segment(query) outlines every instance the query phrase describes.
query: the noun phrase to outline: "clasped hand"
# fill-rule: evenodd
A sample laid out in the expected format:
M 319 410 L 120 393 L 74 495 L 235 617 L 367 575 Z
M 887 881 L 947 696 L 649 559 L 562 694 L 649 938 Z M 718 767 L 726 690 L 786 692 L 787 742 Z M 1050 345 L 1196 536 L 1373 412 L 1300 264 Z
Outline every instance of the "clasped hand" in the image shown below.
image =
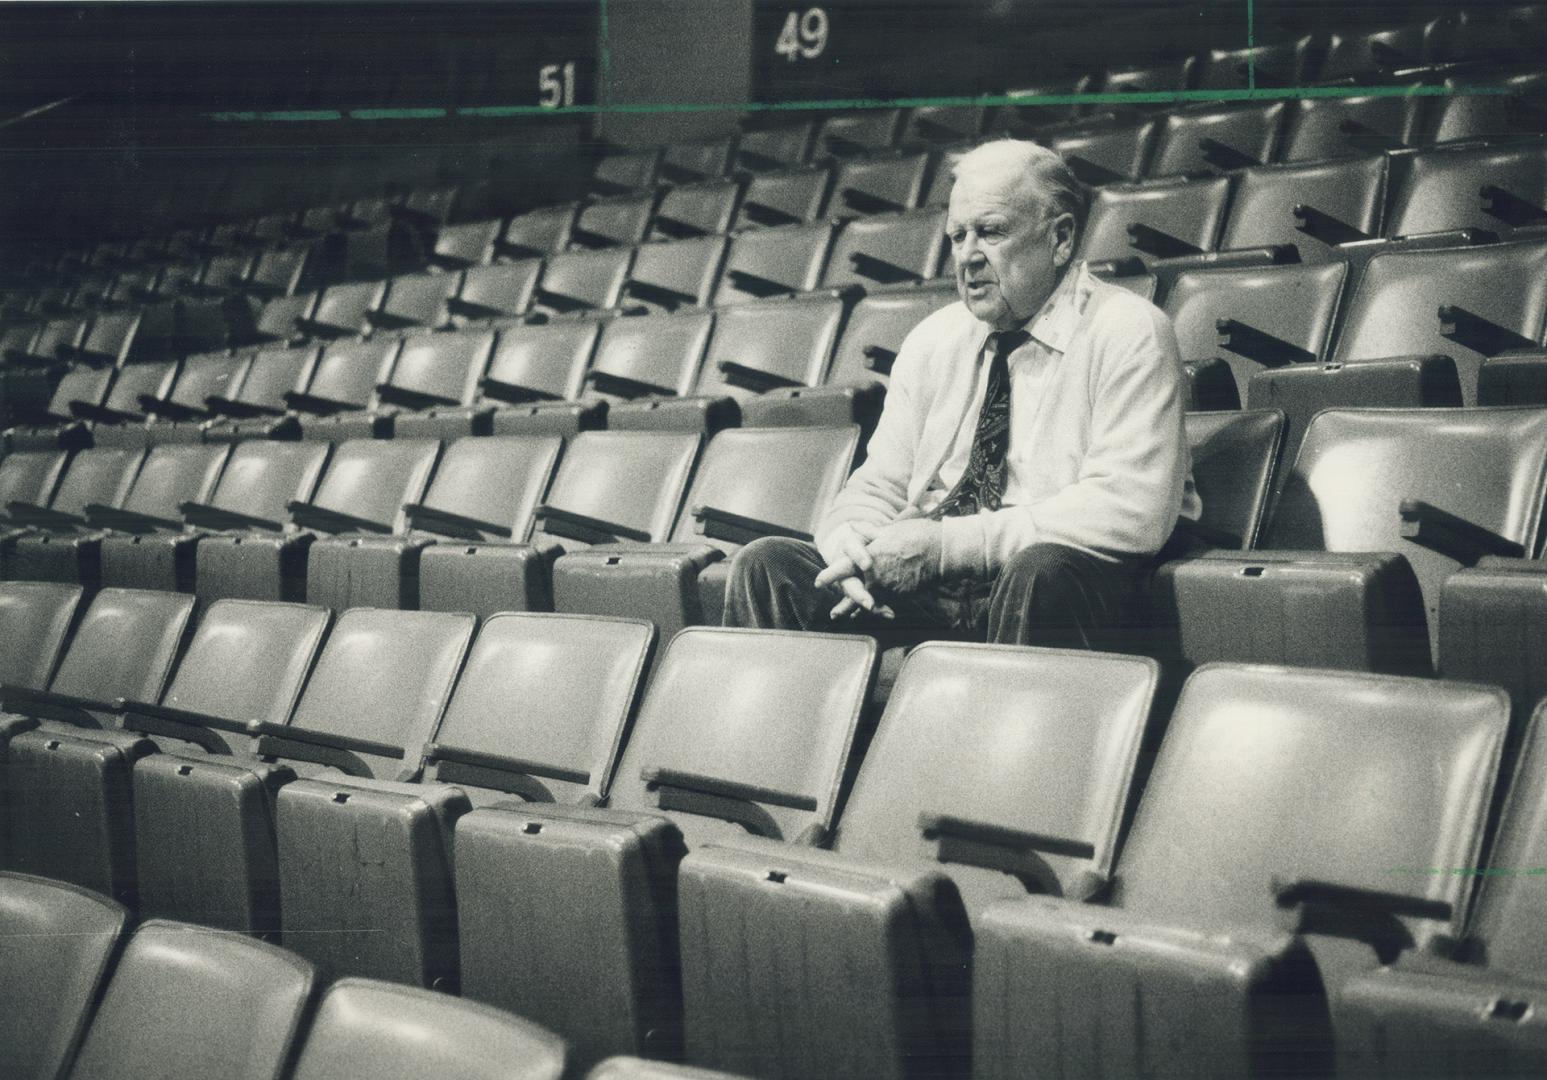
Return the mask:
M 828 565 L 814 580 L 818 588 L 837 587 L 843 595 L 830 613 L 835 620 L 863 610 L 887 619 L 895 617 L 892 608 L 876 601 L 875 590 L 898 595 L 915 591 L 938 576 L 942 542 L 940 522 L 923 519 L 909 519 L 888 524 L 844 523 L 825 537 L 818 550 Z

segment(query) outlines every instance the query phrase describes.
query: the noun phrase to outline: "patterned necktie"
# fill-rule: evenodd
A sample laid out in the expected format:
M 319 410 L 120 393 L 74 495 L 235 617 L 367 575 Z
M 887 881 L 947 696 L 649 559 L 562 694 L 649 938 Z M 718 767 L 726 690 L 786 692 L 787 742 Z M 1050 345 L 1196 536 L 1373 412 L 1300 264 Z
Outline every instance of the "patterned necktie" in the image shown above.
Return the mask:
M 948 516 L 963 516 L 1000 508 L 1006 480 L 1010 414 L 1010 378 L 1007 356 L 1031 338 L 1025 330 L 993 333 L 994 352 L 989 371 L 983 404 L 979 415 L 967 465 L 958 482 L 928 517 L 936 520 Z

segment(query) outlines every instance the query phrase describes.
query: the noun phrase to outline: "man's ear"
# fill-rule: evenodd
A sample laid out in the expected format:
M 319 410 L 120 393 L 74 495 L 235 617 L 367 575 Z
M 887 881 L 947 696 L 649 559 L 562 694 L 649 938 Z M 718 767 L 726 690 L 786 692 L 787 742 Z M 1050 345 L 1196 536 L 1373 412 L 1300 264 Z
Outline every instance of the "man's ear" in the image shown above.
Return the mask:
M 1065 213 L 1056 218 L 1053 225 L 1055 265 L 1060 267 L 1068 263 L 1073 256 L 1076 230 L 1073 214 Z

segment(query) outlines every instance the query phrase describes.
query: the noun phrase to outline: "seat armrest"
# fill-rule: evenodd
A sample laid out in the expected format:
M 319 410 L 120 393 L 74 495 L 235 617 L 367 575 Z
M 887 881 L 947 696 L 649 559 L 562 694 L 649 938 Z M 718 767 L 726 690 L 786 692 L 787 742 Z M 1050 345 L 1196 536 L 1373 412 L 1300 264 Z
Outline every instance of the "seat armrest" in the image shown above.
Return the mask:
M 1365 942 L 1372 947 L 1383 964 L 1393 963 L 1400 953 L 1414 945 L 1410 931 L 1400 920 L 1406 918 L 1449 923 L 1454 913 L 1450 902 L 1361 888 L 1311 879 L 1290 880 L 1274 877 L 1270 889 L 1282 929 L 1295 934 L 1314 933 L 1348 938 Z
M 815 538 L 809 533 L 742 515 L 702 505 L 693 510 L 693 517 L 703 524 L 703 534 L 709 538 L 742 544 L 746 544 L 765 536 L 780 536 L 810 542 Z
M 1510 540 L 1491 530 L 1421 500 L 1403 500 L 1399 507 L 1403 538 L 1452 558 L 1466 566 L 1474 565 L 1485 556 L 1524 557 L 1524 545 Z

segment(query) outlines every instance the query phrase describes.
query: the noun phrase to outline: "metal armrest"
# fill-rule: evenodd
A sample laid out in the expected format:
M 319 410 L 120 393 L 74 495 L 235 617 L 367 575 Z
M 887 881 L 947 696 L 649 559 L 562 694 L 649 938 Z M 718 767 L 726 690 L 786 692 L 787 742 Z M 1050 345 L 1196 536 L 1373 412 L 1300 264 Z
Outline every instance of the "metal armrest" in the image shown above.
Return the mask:
M 872 214 L 899 212 L 907 209 L 904 205 L 895 201 L 856 188 L 845 188 L 841 191 L 840 196 L 845 205 L 861 213 Z
M 1453 916 L 1453 908 L 1449 902 L 1373 890 L 1315 880 L 1287 880 L 1274 878 L 1270 887 L 1281 924 L 1286 931 L 1298 934 L 1312 933 L 1345 937 L 1364 942 L 1374 948 L 1382 964 L 1391 964 L 1402 951 L 1413 946 L 1413 938 L 1400 919 L 1409 918 L 1449 922 Z
M 659 809 L 681 811 L 738 823 L 755 835 L 781 839 L 777 825 L 764 807 L 774 806 L 806 811 L 816 811 L 817 801 L 810 796 L 797 795 L 683 771 L 646 767 L 640 772 L 649 790 L 657 793 Z
M 866 345 L 862 351 L 866 368 L 882 375 L 889 375 L 898 354 L 893 350 L 877 345 Z
M 33 718 L 57 720 L 81 727 L 100 730 L 103 726 L 95 712 L 111 713 L 115 711 L 113 704 L 88 698 L 9 684 L 0 684 L 0 709 Z
M 30 503 L 13 501 L 6 504 L 7 517 L 11 522 L 20 525 L 48 528 L 76 528 L 86 526 L 88 522 L 82 517 Z
M 738 290 L 762 298 L 777 296 L 795 291 L 793 287 L 756 274 L 740 270 L 732 269 L 726 271 L 726 275 Z
M 1500 324 L 1457 305 L 1441 305 L 1437 310 L 1441 336 L 1488 356 L 1511 349 L 1534 348 L 1539 345 L 1536 341 Z
M 1296 220 L 1295 229 L 1328 245 L 1336 245 L 1369 240 L 1371 235 L 1347 223 L 1308 204 L 1296 204 L 1292 211 Z
M 388 383 L 381 383 L 376 387 L 380 399 L 387 404 L 398 405 L 414 409 L 427 408 L 435 406 L 455 406 L 461 404 L 457 399 L 403 387 Z
M 463 540 L 481 540 L 493 536 L 508 540 L 513 536 L 512 530 L 508 527 L 416 503 L 410 503 L 402 506 L 411 528 Z
M 400 760 L 407 757 L 402 747 L 366 739 L 332 734 L 256 720 L 248 722 L 247 733 L 258 739 L 257 752 L 260 756 L 281 757 L 331 766 L 351 775 L 366 777 L 373 776 L 372 771 L 358 755 L 362 754 Z
M 722 360 L 717 362 L 716 366 L 729 384 L 761 393 L 773 389 L 805 386 L 803 382 L 784 375 L 745 365 L 729 360 Z
M 1089 860 L 1094 858 L 1095 847 L 1087 842 L 1035 833 L 952 816 L 925 812 L 919 815 L 918 823 L 923 839 L 937 843 L 936 858 L 943 863 L 954 863 L 994 870 L 1017 877 L 1031 893 L 1056 893 L 1060 891 L 1056 877 L 1041 856 L 1050 855 Z
M 219 395 L 211 395 L 205 399 L 206 406 L 216 414 L 237 419 L 246 419 L 271 416 L 277 417 L 285 415 L 284 409 L 235 400 Z
M 760 225 L 775 226 L 801 223 L 802 219 L 798 216 L 757 201 L 747 201 L 742 204 L 741 213 Z
M 598 391 L 631 399 L 649 396 L 673 396 L 674 392 L 671 388 L 664 387 L 628 376 L 601 370 L 592 370 L 586 374 L 586 379 L 594 385 Z
M 579 784 L 589 784 L 591 779 L 588 772 L 516 758 L 453 747 L 431 742 L 423 748 L 427 762 L 439 765 L 436 776 L 439 781 L 453 784 L 462 783 L 513 793 L 534 802 L 554 802 L 552 794 L 539 780 L 546 779 Z
M 1209 137 L 1199 138 L 1199 147 L 1206 161 L 1219 168 L 1229 170 L 1248 168 L 1262 165 L 1261 161 L 1221 141 Z
M 122 713 L 122 726 L 128 730 L 191 742 L 211 753 L 230 754 L 230 746 L 220 733 L 247 736 L 249 722 L 119 698 L 114 703 L 115 708 Z
M 188 421 L 206 419 L 209 413 L 184 404 L 142 393 L 137 399 L 141 407 L 148 414 L 176 421 Z
M 1486 184 L 1479 189 L 1483 212 L 1500 220 L 1511 227 L 1517 227 L 1539 223 L 1547 218 L 1547 210 L 1539 204 L 1492 184 Z
M 607 543 L 622 539 L 650 542 L 652 536 L 643 530 L 618 524 L 544 504 L 536 509 L 535 516 L 544 522 L 544 530 L 547 534 L 594 544 Z
M 861 252 L 854 252 L 849 255 L 850 263 L 856 273 L 871 280 L 886 284 L 895 284 L 905 282 L 916 282 L 921 280 L 920 275 L 904 267 L 886 260 Z
M 178 506 L 185 523 L 198 527 L 224 531 L 251 529 L 279 532 L 283 529 L 284 523 L 206 504 L 191 502 L 184 502 Z
M 1167 258 L 1203 254 L 1203 249 L 1157 228 L 1141 223 L 1135 223 L 1127 227 L 1131 245 L 1141 251 L 1157 258 Z
M 709 235 L 708 231 L 696 225 L 665 215 L 657 215 L 654 220 L 654 227 L 660 231 L 675 239 L 683 239 Z
M 640 300 L 670 308 L 693 304 L 697 301 L 694 295 L 664 286 L 635 279 L 627 283 L 625 290 L 628 294 Z
M 298 391 L 287 391 L 282 396 L 287 405 L 296 410 L 320 416 L 331 416 L 341 412 L 356 410 L 359 406 L 355 403 L 346 402 Z
M 547 289 L 539 288 L 536 291 L 539 300 L 544 304 L 562 313 L 590 310 L 593 305 L 586 301 Z
M 703 523 L 703 534 L 711 538 L 742 544 L 746 544 L 765 536 L 781 536 L 811 542 L 814 538 L 810 533 L 706 506 L 700 506 L 693 511 L 694 518 Z
M 118 508 L 102 504 L 88 504 L 84 509 L 86 521 L 94 527 L 141 534 L 162 531 L 181 531 L 184 523 L 179 520 L 169 519 Z
M 385 534 L 392 533 L 391 525 L 339 511 L 328 509 L 305 501 L 290 501 L 286 506 L 293 521 L 300 527 L 333 534 L 357 531 Z

